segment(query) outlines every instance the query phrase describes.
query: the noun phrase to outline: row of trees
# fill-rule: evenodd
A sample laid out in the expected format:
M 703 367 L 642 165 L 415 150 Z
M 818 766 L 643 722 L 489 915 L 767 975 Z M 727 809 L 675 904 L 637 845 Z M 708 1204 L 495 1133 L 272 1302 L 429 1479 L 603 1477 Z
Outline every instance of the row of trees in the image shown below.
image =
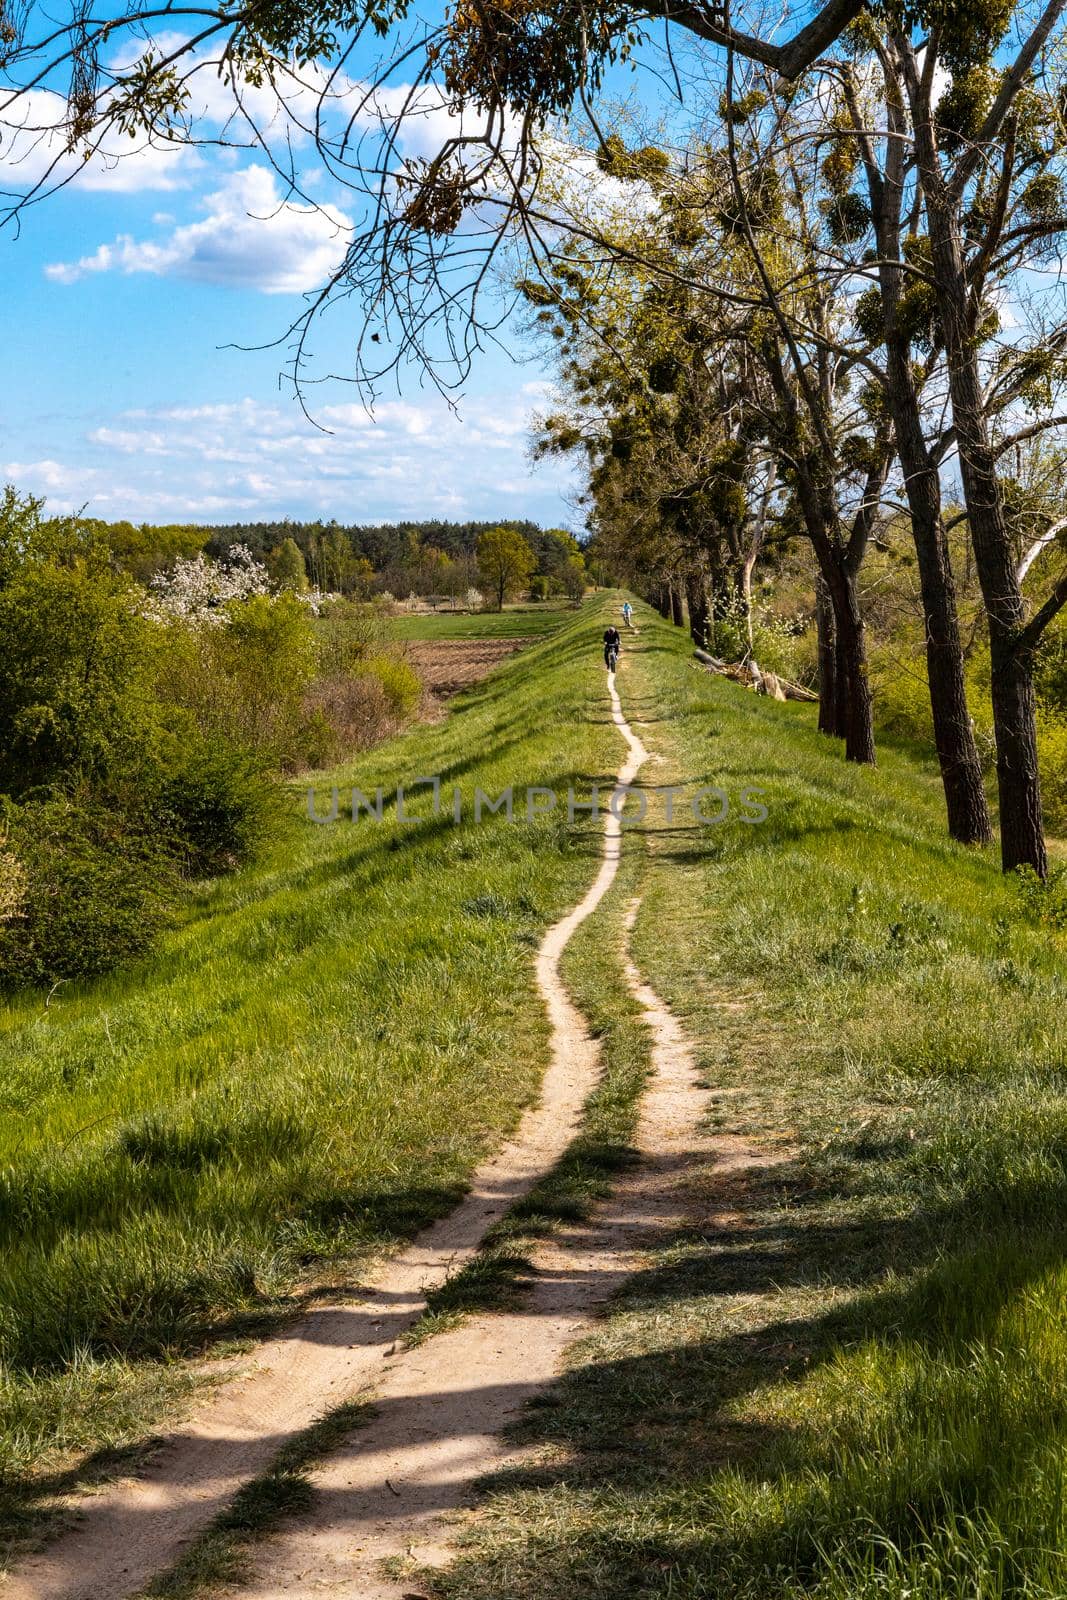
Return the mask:
M 603 139 L 596 156 L 600 173 L 631 198 L 609 203 L 603 183 L 563 181 L 568 209 L 584 223 L 522 289 L 560 348 L 565 404 L 544 423 L 542 451 L 582 451 L 589 460 L 593 523 L 601 540 L 650 582 L 685 587 L 698 629 L 726 596 L 748 608 L 752 565 L 785 539 L 806 538 L 817 563 L 822 727 L 843 736 L 848 759 L 870 763 L 876 755 L 861 574 L 871 544 L 903 509 L 920 575 L 930 702 L 951 834 L 970 843 L 989 839 L 991 826 L 969 706 L 944 492 L 958 495 L 985 607 L 1003 862 L 1046 871 L 1035 726 L 1034 666 L 1044 636 L 1067 600 L 1064 499 L 1047 493 L 1048 440 L 1062 425 L 1067 338 L 1054 262 L 1067 224 L 1062 165 L 1067 139 L 1061 82 L 1047 53 L 1056 6 L 1048 7 L 1009 64 L 998 61 L 1006 12 L 943 23 L 917 42 L 897 19 L 867 17 L 839 41 L 837 56 L 789 87 L 764 70 L 727 62 L 714 131 L 673 152 Z
M 419 596 L 464 605 L 480 585 L 497 595 L 500 563 L 486 554 L 501 543 L 521 553 L 521 580 L 506 579 L 504 598 L 510 598 L 533 582 L 536 594 L 581 596 L 585 581 L 584 558 L 575 538 L 564 529 L 544 529 L 532 522 L 411 523 L 378 527 L 286 521 L 232 526 L 156 525 L 81 519 L 84 529 L 108 548 L 113 564 L 143 583 L 200 554 L 213 563 L 229 563 L 235 550 L 245 551 L 265 567 L 275 589 L 312 590 L 364 601 L 384 592 L 398 597 Z
M 497 609 L 528 589 L 538 599 L 557 592 L 578 600 L 585 589 L 585 559 L 574 537 L 563 530 L 538 531 L 539 552 L 513 524 L 483 527 L 474 550 L 454 557 L 432 543 L 420 541 L 413 531 L 391 561 L 376 573 L 366 558 L 354 558 L 342 532 L 312 544 L 309 557 L 291 535 L 267 553 L 266 564 L 276 588 L 304 592 L 312 581 L 316 589 L 364 600 L 377 593 L 425 598 L 434 603 L 481 605 L 480 583 L 492 595 Z

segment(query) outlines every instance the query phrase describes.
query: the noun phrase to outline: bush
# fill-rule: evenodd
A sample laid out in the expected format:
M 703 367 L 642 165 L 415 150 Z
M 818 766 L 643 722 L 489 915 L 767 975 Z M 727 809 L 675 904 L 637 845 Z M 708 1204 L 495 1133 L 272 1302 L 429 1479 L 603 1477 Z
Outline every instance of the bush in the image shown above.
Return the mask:
M 161 647 L 159 694 L 192 713 L 201 732 L 213 740 L 224 739 L 236 747 L 261 754 L 272 764 L 292 768 L 303 758 L 303 702 L 319 668 L 315 623 L 306 606 L 292 593 L 275 596 L 255 595 L 227 606 L 225 624 L 209 626 L 173 622 L 166 629 Z
M 310 766 L 323 767 L 343 759 L 354 750 L 367 749 L 394 733 L 416 710 L 422 695 L 422 683 L 406 659 L 385 655 L 370 656 L 356 674 L 339 673 L 323 678 L 314 685 L 306 698 L 305 755 Z
M 529 593 L 531 601 L 540 602 L 547 600 L 549 593 L 549 578 L 544 575 L 536 575 L 530 580 Z
M 370 657 L 367 663 L 367 670 L 381 685 L 392 713 L 397 722 L 402 722 L 412 715 L 418 707 L 422 693 L 422 683 L 409 661 L 402 657 L 380 654 Z
M 256 858 L 283 829 L 284 819 L 280 793 L 257 758 L 220 740 L 196 739 L 179 767 L 163 780 L 151 811 L 162 841 L 175 852 L 182 871 L 189 876 L 202 877 L 234 870 L 238 866 Z
M 15 915 L 0 924 L 0 985 L 11 987 L 96 976 L 149 951 L 167 918 L 169 905 L 176 888 L 174 866 L 163 844 L 131 829 L 123 818 L 70 799 L 55 799 L 43 803 L 7 806 L 8 851 L 15 858 L 21 885 L 21 904 Z
M 323 679 L 314 685 L 307 699 L 308 712 L 306 758 L 312 767 L 324 767 L 342 760 L 354 750 L 369 748 L 395 731 L 395 719 L 381 681 L 370 673 L 356 677 L 343 675 Z
M 1048 828 L 1059 835 L 1067 834 L 1067 717 L 1038 712 L 1038 746 L 1044 811 Z
M 156 709 L 151 696 L 152 626 L 136 613 L 135 592 L 127 579 L 109 573 L 42 562 L 27 562 L 0 590 L 0 790 L 17 795 L 36 788 L 88 779 L 99 782 L 140 765 L 155 739 Z
M 16 855 L 6 848 L 0 848 L 0 925 L 8 922 L 21 913 L 26 900 L 27 878 L 25 869 Z

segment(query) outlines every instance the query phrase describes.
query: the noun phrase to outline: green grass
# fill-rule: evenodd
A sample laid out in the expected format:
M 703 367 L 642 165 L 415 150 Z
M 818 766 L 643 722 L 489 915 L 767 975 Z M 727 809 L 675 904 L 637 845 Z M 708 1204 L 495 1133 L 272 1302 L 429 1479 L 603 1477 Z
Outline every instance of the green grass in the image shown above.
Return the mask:
M 584 1109 L 580 1130 L 556 1165 L 490 1229 L 477 1256 L 427 1297 L 427 1310 L 407 1335 L 407 1343 L 417 1344 L 474 1313 L 514 1307 L 532 1278 L 530 1249 L 562 1224 L 584 1221 L 597 1200 L 606 1196 L 616 1175 L 636 1159 L 631 1142 L 650 1065 L 650 1041 L 641 1011 L 625 984 L 619 960 L 624 905 L 638 891 L 646 863 L 641 839 L 624 833 L 622 857 L 615 882 L 595 914 L 579 927 L 563 955 L 562 975 L 600 1048 L 601 1076 Z
M 936 772 L 901 752 L 886 752 L 876 773 L 850 768 L 813 729 L 810 709 L 762 701 L 689 667 L 687 642 L 641 608 L 641 639 L 626 652 L 623 703 L 664 762 L 656 781 L 764 786 L 771 816 L 760 826 L 669 830 L 650 818 L 645 896 L 634 939 L 638 964 L 685 1023 L 713 1093 L 711 1122 L 779 1150 L 781 1164 L 724 1187 L 711 1162 L 693 1164 L 690 1225 L 632 1281 L 595 1337 L 575 1349 L 567 1378 L 520 1425 L 531 1459 L 486 1492 L 458 1563 L 433 1581 L 438 1592 L 470 1600 L 611 1600 L 647 1596 L 757 1600 L 1059 1600 L 1067 1593 L 1067 977 L 1064 938 L 1029 921 L 1017 886 L 999 876 L 993 853 L 969 854 L 945 840 Z
M 390 637 L 408 641 L 431 641 L 439 639 L 483 639 L 545 636 L 553 633 L 574 619 L 575 613 L 572 605 L 547 602 L 543 604 L 523 606 L 507 606 L 503 612 L 451 613 L 445 608 L 431 615 L 401 615 L 389 619 L 387 626 Z
M 546 1064 L 547 1033 L 530 960 L 543 929 L 578 897 L 593 874 L 600 834 L 557 813 L 531 825 L 469 818 L 474 788 L 584 785 L 615 772 L 621 741 L 603 715 L 597 604 L 461 698 L 445 724 L 415 730 L 331 777 L 387 796 L 384 823 L 314 825 L 303 816 L 304 792 L 293 786 L 294 833 L 262 867 L 202 887 L 157 959 L 103 982 L 18 999 L 0 1017 L 0 1469 L 10 1534 L 33 1505 L 107 1455 L 142 1436 L 154 1410 L 186 1384 L 181 1357 L 259 1329 L 316 1283 L 349 1281 L 364 1263 L 455 1203 L 474 1161 L 515 1122 Z M 426 817 L 428 791 L 408 804 L 424 820 L 404 827 L 389 799 L 398 781 L 434 772 L 463 793 L 466 821 Z

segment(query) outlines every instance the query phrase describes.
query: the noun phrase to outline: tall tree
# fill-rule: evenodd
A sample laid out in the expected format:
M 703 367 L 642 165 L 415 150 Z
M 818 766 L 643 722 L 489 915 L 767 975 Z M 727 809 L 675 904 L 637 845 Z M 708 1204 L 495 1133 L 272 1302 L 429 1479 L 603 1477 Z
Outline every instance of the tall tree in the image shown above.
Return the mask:
M 505 601 L 519 593 L 528 583 L 536 565 L 536 559 L 529 545 L 521 535 L 509 529 L 499 527 L 483 532 L 478 542 L 478 565 L 483 580 L 495 596 L 498 611 L 502 611 Z

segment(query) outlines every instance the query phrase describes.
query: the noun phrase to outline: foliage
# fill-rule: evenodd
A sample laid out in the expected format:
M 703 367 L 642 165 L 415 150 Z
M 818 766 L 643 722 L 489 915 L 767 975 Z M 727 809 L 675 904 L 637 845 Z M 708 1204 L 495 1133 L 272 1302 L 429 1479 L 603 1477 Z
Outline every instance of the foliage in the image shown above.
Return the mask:
M 173 619 L 220 626 L 228 620 L 226 607 L 232 603 L 268 594 L 269 585 L 267 570 L 244 545 L 233 545 L 223 562 L 213 562 L 202 552 L 191 558 L 178 557 L 169 571 L 158 574 L 149 582 L 151 601 L 147 614 L 164 623 Z
M 1038 925 L 1067 933 L 1067 867 L 1061 866 L 1051 869 L 1045 880 L 1040 879 L 1031 867 L 1019 868 L 1016 874 L 1020 900 L 1027 916 Z
M 228 872 L 257 859 L 283 834 L 285 818 L 280 791 L 264 770 L 262 760 L 218 738 L 198 734 L 184 741 L 178 758 L 162 780 L 150 804 L 152 826 L 175 853 L 185 876 L 202 877 Z
M 303 554 L 292 537 L 287 537 L 281 545 L 271 552 L 266 563 L 274 588 L 278 590 L 287 589 L 300 592 L 308 587 L 306 564 Z
M 7 847 L 6 834 L 0 837 L 0 925 L 10 921 L 21 913 L 25 903 L 27 887 L 27 874 L 17 855 Z
M 7 850 L 16 860 L 21 901 L 16 915 L 0 922 L 0 985 L 11 987 L 93 977 L 148 952 L 166 921 L 173 892 L 173 870 L 165 843 L 131 827 L 121 815 L 104 810 L 98 802 L 66 797 L 22 806 L 9 802 L 6 810 Z
M 101 783 L 140 766 L 155 740 L 157 716 L 151 694 L 152 629 L 138 612 L 136 594 L 128 579 L 108 571 L 42 560 L 26 562 L 0 589 L 0 635 L 5 643 L 0 658 L 0 789 L 18 795 L 35 788 L 83 779 Z
M 158 691 L 165 700 L 192 713 L 200 730 L 214 739 L 224 739 L 237 748 L 256 752 L 275 765 L 292 766 L 302 759 L 303 703 L 319 668 L 315 620 L 302 600 L 288 591 L 272 597 L 258 589 L 208 613 L 215 619 L 210 626 L 188 626 L 189 616 L 199 623 L 205 614 L 198 607 L 167 626 L 161 651 Z
M 505 600 L 517 594 L 527 585 L 534 570 L 536 557 L 522 535 L 501 526 L 486 531 L 479 538 L 477 551 L 479 570 L 487 586 L 494 593 L 498 610 L 502 610 Z
M 1039 710 L 1037 728 L 1043 805 L 1049 828 L 1062 838 L 1067 836 L 1067 715 Z

